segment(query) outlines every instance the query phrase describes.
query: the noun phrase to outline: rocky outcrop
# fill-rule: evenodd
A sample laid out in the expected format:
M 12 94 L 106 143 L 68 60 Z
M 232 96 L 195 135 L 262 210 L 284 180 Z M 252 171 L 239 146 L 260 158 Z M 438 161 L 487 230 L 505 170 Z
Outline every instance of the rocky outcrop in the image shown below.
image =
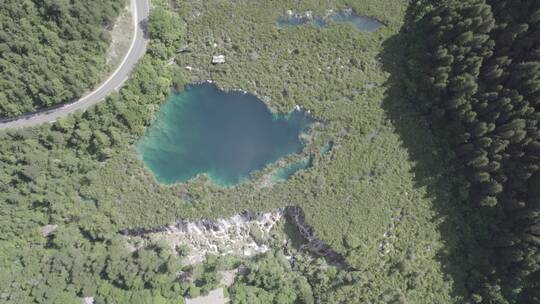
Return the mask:
M 190 221 L 180 220 L 174 224 L 163 227 L 155 228 L 129 229 L 121 231 L 127 238 L 133 250 L 137 250 L 135 243 L 144 244 L 144 241 L 164 241 L 171 246 L 171 250 L 183 256 L 185 264 L 191 264 L 203 261 L 207 254 L 220 255 L 232 255 L 253 256 L 270 250 L 269 244 L 272 229 L 281 221 L 285 220 L 294 225 L 304 241 L 300 249 L 317 256 L 325 257 L 329 263 L 336 265 L 344 265 L 345 258 L 335 251 L 325 242 L 317 238 L 312 228 L 306 224 L 303 211 L 298 207 L 285 207 L 267 213 L 249 212 L 244 212 L 229 218 L 209 220 Z
M 215 55 L 217 56 L 213 56 L 212 60 L 212 64 L 221 64 L 225 63 L 225 56 L 223 55 Z
M 94 297 L 83 297 L 85 298 L 81 298 L 81 303 L 84 304 L 94 304 Z
M 302 246 L 303 249 L 317 256 L 321 256 L 325 258 L 329 264 L 340 266 L 345 266 L 345 258 L 339 253 L 334 250 L 324 241 L 316 237 L 313 228 L 305 223 L 305 217 L 302 209 L 298 207 L 287 207 L 285 213 L 288 221 L 296 226 L 301 236 L 304 238 L 305 242 Z
M 180 220 L 169 226 L 151 229 L 126 230 L 122 232 L 129 237 L 132 242 L 140 238 L 153 241 L 165 240 L 171 247 L 172 251 L 183 256 L 185 264 L 191 264 L 203 261 L 208 254 L 219 255 L 234 255 L 251 256 L 269 251 L 268 241 L 270 237 L 270 232 L 283 217 L 283 209 L 267 213 L 259 213 L 247 212 L 224 219 L 189 221 Z
M 50 225 L 46 225 L 42 227 L 41 228 L 41 232 L 44 237 L 50 236 L 50 235 L 54 233 L 54 232 L 58 227 L 58 225 L 54 224 L 48 224 Z

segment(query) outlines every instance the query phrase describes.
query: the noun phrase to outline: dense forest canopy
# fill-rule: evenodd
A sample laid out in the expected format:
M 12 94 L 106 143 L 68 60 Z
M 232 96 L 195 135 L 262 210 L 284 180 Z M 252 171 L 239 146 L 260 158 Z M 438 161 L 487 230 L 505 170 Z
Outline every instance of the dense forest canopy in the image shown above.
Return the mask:
M 88 110 L 39 127 L 0 131 L 0 301 L 10 303 L 80 303 L 82 297 L 93 297 L 96 303 L 176 303 L 205 293 L 219 284 L 219 271 L 244 266 L 248 271 L 239 275 L 229 290 L 232 302 L 247 303 L 255 296 L 265 303 L 540 303 L 540 250 L 539 96 L 540 92 L 539 5 L 536 1 L 487 0 L 415 1 L 409 7 L 403 28 L 404 3 L 391 0 L 357 1 L 357 11 L 376 15 L 388 25 L 376 33 L 360 34 L 343 24 L 323 30 L 307 27 L 275 31 L 275 18 L 291 7 L 290 1 L 187 1 L 175 11 L 167 0 L 155 0 L 148 30 L 153 41 L 123 89 Z M 314 166 L 271 188 L 261 188 L 254 180 L 232 188 L 215 187 L 202 178 L 180 185 L 161 187 L 142 166 L 132 147 L 153 119 L 152 115 L 174 86 L 180 90 L 186 82 L 208 79 L 273 97 L 267 99 L 280 109 L 290 109 L 294 103 L 303 105 L 328 124 L 314 140 L 321 146 L 331 140 L 331 152 L 310 151 Z M 0 100 L 3 115 L 11 115 L 55 103 L 43 98 L 65 92 L 66 101 L 88 88 L 89 79 L 98 80 L 98 64 L 107 44 L 103 32 L 124 2 L 34 1 L 2 1 L 0 48 L 2 74 Z M 252 209 L 268 210 L 290 204 L 300 205 L 317 233 L 345 257 L 348 267 L 336 268 L 319 259 L 295 257 L 294 263 L 278 249 L 252 260 L 210 257 L 204 263 L 188 266 L 180 264 L 181 255 L 170 251 L 167 243 L 148 243 L 133 251 L 119 232 L 124 228 L 159 227 L 182 217 L 218 217 Z M 304 1 L 298 9 L 325 12 L 318 1 Z M 210 64 L 213 53 L 225 53 L 228 63 L 215 66 Z M 346 1 L 336 1 L 331 8 L 346 8 Z M 40 53 L 25 65 L 24 57 Z
M 472 209 L 470 218 L 478 229 L 477 236 L 487 258 L 472 271 L 467 282 L 476 303 L 540 303 L 540 197 L 538 193 L 540 180 L 540 1 L 469 0 L 465 1 L 447 1 L 435 6 L 412 27 L 415 40 L 411 40 L 409 70 L 412 77 L 409 82 L 410 94 L 417 96 L 417 107 L 427 115 L 435 131 L 444 134 L 455 152 L 454 165 L 460 181 L 460 193 Z
M 8 0 L 0 2 L 0 72 L 3 76 L 0 80 L 0 117 L 8 117 L 71 101 L 80 96 L 100 80 L 106 67 L 105 54 L 110 42 L 106 28 L 113 24 L 120 11 L 126 4 L 126 0 L 95 0 L 91 1 L 79 0 L 67 1 L 45 0 Z

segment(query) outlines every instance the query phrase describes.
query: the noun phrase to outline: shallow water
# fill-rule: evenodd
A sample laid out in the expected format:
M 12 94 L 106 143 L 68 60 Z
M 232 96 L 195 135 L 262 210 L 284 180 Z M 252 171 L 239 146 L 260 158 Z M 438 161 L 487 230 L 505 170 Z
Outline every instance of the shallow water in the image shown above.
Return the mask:
M 286 155 L 299 152 L 304 148 L 299 136 L 314 121 L 302 111 L 294 111 L 285 115 L 272 114 L 263 102 L 253 95 L 235 91 L 226 93 L 210 83 L 188 86 L 183 93 L 172 93 L 158 112 L 155 120 L 138 143 L 137 148 L 146 166 L 153 172 L 160 183 L 171 184 L 186 181 L 202 173 L 207 173 L 215 183 L 226 186 L 236 184 L 246 179 L 252 171 L 258 170 Z
M 384 25 L 379 21 L 370 17 L 358 15 L 355 11 L 349 10 L 344 10 L 327 17 L 315 16 L 309 16 L 305 14 L 293 14 L 281 16 L 277 19 L 277 25 L 281 28 L 289 26 L 298 26 L 306 24 L 316 26 L 323 29 L 332 23 L 349 23 L 356 27 L 359 31 L 366 32 L 373 32 Z
M 272 175 L 272 180 L 277 181 L 282 181 L 286 180 L 293 175 L 299 171 L 302 170 L 306 169 L 310 167 L 312 162 L 310 158 L 306 158 L 298 162 L 293 163 L 282 168 L 281 168 Z
M 334 143 L 333 141 L 330 141 L 326 143 L 321 150 L 321 155 L 323 155 L 330 152 L 333 149 Z

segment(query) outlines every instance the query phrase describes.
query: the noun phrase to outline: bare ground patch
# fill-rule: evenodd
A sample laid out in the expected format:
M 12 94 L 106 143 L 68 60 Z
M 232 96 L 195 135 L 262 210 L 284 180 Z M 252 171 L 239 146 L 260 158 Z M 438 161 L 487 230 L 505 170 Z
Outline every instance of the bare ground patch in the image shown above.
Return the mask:
M 115 69 L 119 65 L 130 48 L 133 35 L 133 9 L 130 1 L 124 10 L 122 11 L 113 27 L 109 32 L 111 36 L 111 44 L 106 56 L 106 61 L 110 70 Z
M 192 299 L 188 298 L 185 299 L 186 304 L 224 304 L 229 302 L 229 299 L 225 298 L 223 290 L 223 288 L 219 288 L 209 292 L 209 294 L 205 296 L 200 296 Z

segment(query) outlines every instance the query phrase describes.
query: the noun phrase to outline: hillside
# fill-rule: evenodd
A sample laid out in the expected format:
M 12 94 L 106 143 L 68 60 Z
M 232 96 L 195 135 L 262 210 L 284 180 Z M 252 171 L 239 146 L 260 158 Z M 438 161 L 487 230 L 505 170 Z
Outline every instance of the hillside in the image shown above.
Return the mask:
M 0 3 L 0 71 L 3 77 L 0 81 L 0 118 L 14 116 L 74 100 L 92 87 L 104 76 L 103 71 L 107 69 L 105 56 L 110 42 L 110 36 L 107 31 L 113 24 L 126 3 L 126 0 L 72 1 L 8 0 Z
M 147 28 L 151 40 L 146 53 L 123 88 L 90 109 L 38 127 L 0 131 L 0 300 L 9 303 L 80 303 L 83 298 L 98 303 L 181 303 L 216 290 L 233 303 L 492 303 L 503 304 L 540 303 L 539 286 L 539 122 L 540 62 L 540 7 L 533 1 L 453 0 L 449 1 L 347 0 L 265 1 L 192 0 L 178 1 L 154 0 Z M 277 118 L 300 110 L 315 122 L 301 136 L 302 148 L 256 170 L 237 183 L 219 185 L 209 171 L 197 170 L 181 183 L 160 183 L 136 146 L 152 131 L 171 131 L 176 113 L 163 126 L 156 121 L 173 112 L 160 112 L 164 103 L 177 102 L 179 107 L 198 100 L 193 85 L 211 80 L 213 96 L 223 91 L 260 103 Z M 163 147 L 152 141 L 145 148 L 175 153 L 188 148 L 165 132 Z M 192 117 L 195 122 L 182 128 L 186 139 L 205 123 Z M 278 171 L 295 167 L 281 179 L 273 178 Z M 5 86 L 15 86 L 18 80 L 5 78 Z

